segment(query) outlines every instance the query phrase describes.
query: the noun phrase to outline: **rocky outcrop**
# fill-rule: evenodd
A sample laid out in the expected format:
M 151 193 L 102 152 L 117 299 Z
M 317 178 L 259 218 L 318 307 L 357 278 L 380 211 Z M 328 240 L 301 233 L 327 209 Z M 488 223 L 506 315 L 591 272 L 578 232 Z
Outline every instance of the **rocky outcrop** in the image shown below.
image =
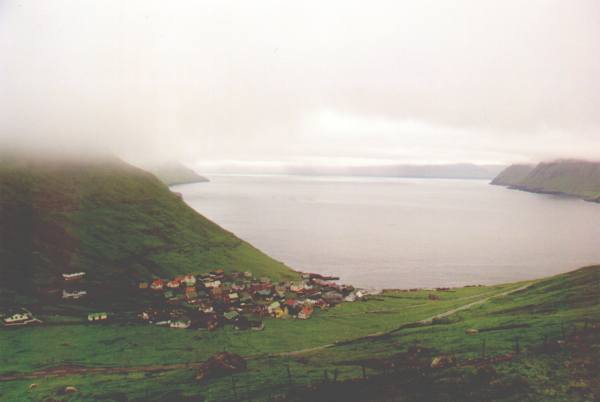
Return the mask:
M 247 366 L 245 359 L 239 355 L 227 352 L 219 352 L 210 357 L 199 369 L 196 379 L 200 381 L 212 378 L 217 378 L 222 376 L 239 372 L 246 370 Z

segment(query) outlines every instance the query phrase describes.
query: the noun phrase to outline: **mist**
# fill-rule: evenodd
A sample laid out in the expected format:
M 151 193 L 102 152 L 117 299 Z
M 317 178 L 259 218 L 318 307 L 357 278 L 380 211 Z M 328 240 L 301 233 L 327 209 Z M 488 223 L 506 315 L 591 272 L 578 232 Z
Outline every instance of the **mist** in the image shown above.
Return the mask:
M 452 3 L 384 1 L 281 2 L 187 1 L 47 1 L 0 2 L 0 148 L 32 148 L 42 152 L 113 153 L 135 163 L 176 159 L 199 169 L 233 165 L 241 166 L 300 165 L 366 166 L 400 163 L 434 164 L 455 163 L 504 164 L 558 158 L 598 158 L 600 118 L 600 4 L 595 1 L 456 1 Z

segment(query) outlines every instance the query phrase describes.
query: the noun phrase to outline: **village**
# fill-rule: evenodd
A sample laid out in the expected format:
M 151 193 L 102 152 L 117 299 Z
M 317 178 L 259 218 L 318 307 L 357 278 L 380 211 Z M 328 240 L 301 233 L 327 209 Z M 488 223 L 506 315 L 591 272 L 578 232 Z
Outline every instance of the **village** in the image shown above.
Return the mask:
M 159 278 L 137 283 L 135 292 L 139 292 L 141 300 L 147 300 L 146 307 L 136 313 L 138 322 L 177 329 L 199 329 L 214 330 L 229 324 L 238 330 L 263 330 L 265 318 L 309 320 L 316 309 L 324 310 L 344 302 L 364 301 L 368 292 L 336 283 L 339 278 L 313 273 L 301 273 L 297 281 L 286 281 L 274 283 L 267 277 L 255 278 L 251 271 L 226 273 L 222 268 L 207 273 L 196 275 L 190 274 L 168 278 Z M 72 303 L 89 296 L 84 284 L 85 272 L 62 273 L 63 287 L 61 297 L 66 303 Z M 28 310 L 23 309 L 4 313 L 1 318 L 4 326 L 20 326 L 43 323 Z M 120 312 L 95 311 L 89 313 L 84 321 L 92 324 L 114 321 L 122 321 Z
M 308 320 L 316 310 L 324 310 L 342 303 L 367 300 L 368 292 L 351 286 L 338 284 L 339 278 L 315 273 L 299 273 L 297 281 L 284 281 L 275 283 L 268 277 L 255 277 L 252 272 L 227 272 L 220 268 L 207 273 L 182 275 L 171 278 L 157 278 L 132 284 L 133 291 L 139 293 L 139 300 L 145 300 L 145 307 L 139 311 L 133 312 L 136 318 L 132 318 L 132 312 L 118 312 L 96 311 L 89 312 L 82 322 L 94 324 L 107 322 L 142 323 L 178 329 L 203 329 L 212 330 L 229 325 L 238 330 L 263 330 L 265 318 Z M 58 290 L 60 298 L 67 303 L 73 303 L 89 297 L 85 282 L 86 272 L 62 273 L 62 291 Z M 44 323 L 25 308 L 17 308 L 9 311 L 0 312 L 0 319 L 4 327 L 19 327 Z M 395 291 L 412 292 L 427 290 L 434 291 L 427 296 L 429 300 L 441 300 L 435 292 L 452 292 L 450 288 L 443 287 L 432 289 L 415 288 L 409 289 L 394 289 Z
M 303 320 L 310 319 L 315 309 L 326 309 L 341 303 L 364 300 L 366 293 L 350 286 L 340 285 L 334 282 L 337 278 L 311 273 L 302 274 L 302 280 L 273 283 L 268 277 L 255 278 L 251 272 L 238 272 L 226 273 L 221 268 L 205 274 L 195 276 L 190 274 L 169 279 L 156 279 L 150 282 L 142 282 L 138 285 L 140 290 L 154 295 L 155 303 L 140 313 L 140 319 L 151 324 L 181 329 L 192 328 L 213 330 L 228 324 L 239 330 L 262 330 L 264 326 L 263 318 L 270 317 L 280 319 L 290 318 Z

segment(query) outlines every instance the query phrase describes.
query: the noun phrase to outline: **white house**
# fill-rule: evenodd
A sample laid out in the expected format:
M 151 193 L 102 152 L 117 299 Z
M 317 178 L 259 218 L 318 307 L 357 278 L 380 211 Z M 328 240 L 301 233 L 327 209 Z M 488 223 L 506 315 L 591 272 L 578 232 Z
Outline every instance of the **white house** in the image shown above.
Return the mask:
M 204 286 L 207 288 L 217 288 L 221 286 L 221 281 L 219 280 L 207 280 L 209 281 L 205 281 Z
M 82 290 L 78 290 L 72 291 L 63 290 L 62 294 L 62 298 L 65 299 L 78 299 L 86 295 L 87 295 L 87 291 Z
M 26 313 L 16 313 L 4 318 L 4 323 L 7 324 L 14 324 L 23 323 L 28 320 L 32 318 L 30 314 Z
M 62 276 L 65 281 L 72 281 L 77 280 L 82 278 L 87 274 L 84 272 L 76 272 L 74 273 L 63 273 Z
M 185 329 L 189 328 L 191 324 L 190 321 L 176 320 L 178 321 L 172 321 L 170 324 L 170 328 Z

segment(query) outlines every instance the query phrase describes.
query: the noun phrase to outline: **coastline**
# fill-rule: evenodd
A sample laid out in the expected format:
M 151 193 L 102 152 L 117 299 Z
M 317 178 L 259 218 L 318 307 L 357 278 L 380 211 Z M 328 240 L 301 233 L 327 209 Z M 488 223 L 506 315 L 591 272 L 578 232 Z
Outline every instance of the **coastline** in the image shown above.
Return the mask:
M 587 197 L 581 195 L 575 194 L 559 191 L 553 191 L 531 188 L 524 186 L 504 184 L 498 184 L 491 182 L 490 185 L 500 186 L 512 190 L 524 191 L 525 192 L 537 194 L 552 195 L 559 196 L 567 198 L 577 199 L 593 203 L 600 204 L 600 197 L 595 198 Z

